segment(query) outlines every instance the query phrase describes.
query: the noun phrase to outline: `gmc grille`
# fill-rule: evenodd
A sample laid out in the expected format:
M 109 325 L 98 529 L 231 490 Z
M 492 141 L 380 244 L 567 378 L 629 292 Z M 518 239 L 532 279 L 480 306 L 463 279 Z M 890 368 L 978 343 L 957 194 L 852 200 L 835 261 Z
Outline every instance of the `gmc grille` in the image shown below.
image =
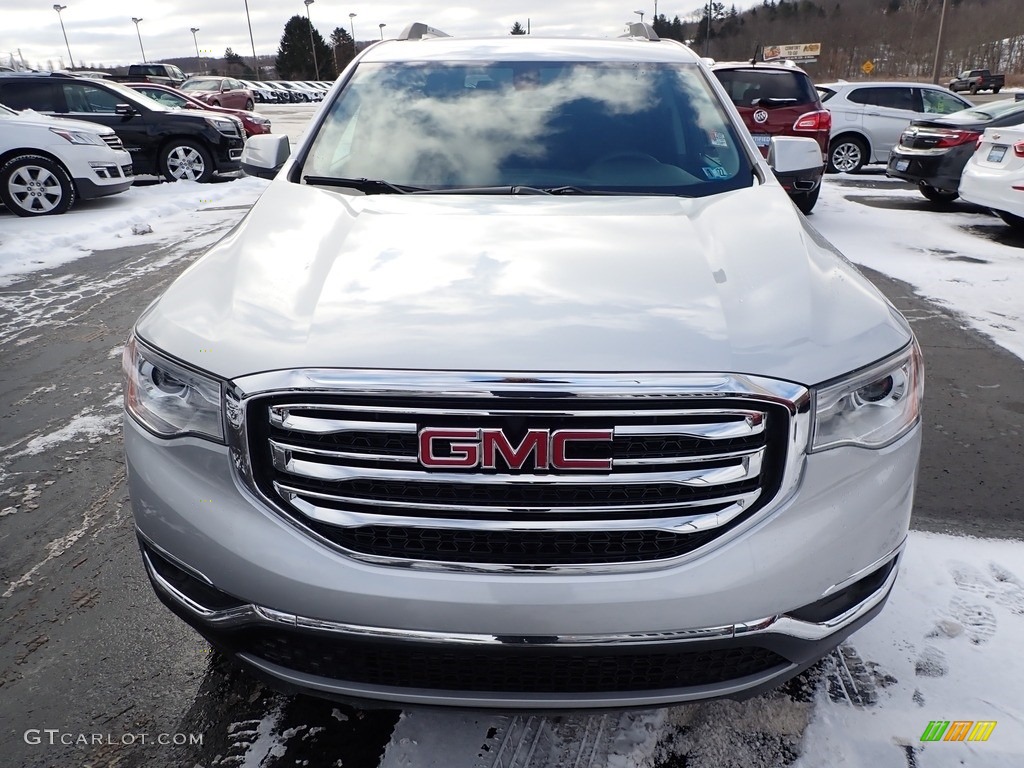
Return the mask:
M 312 393 L 304 396 L 294 393 L 256 397 L 246 404 L 246 447 L 252 484 L 292 520 L 313 535 L 351 554 L 386 563 L 444 563 L 469 566 L 523 568 L 604 566 L 653 562 L 681 556 L 709 543 L 746 520 L 775 496 L 783 481 L 791 416 L 786 404 L 745 398 L 687 398 L 650 396 L 601 398 L 493 393 L 492 398 Z M 515 470 L 500 460 L 496 469 L 426 469 L 418 458 L 419 436 L 423 429 L 501 430 L 513 446 L 520 446 L 530 430 L 607 430 L 613 439 L 573 445 L 574 458 L 610 460 L 609 472 L 538 470 L 535 461 Z

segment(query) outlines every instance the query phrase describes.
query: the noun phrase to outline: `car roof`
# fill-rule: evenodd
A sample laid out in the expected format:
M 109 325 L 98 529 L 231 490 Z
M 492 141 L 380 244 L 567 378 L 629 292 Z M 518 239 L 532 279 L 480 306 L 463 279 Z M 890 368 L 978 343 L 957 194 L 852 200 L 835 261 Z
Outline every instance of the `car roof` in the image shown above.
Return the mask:
M 583 38 L 553 38 L 531 35 L 488 38 L 434 38 L 418 40 L 388 40 L 376 43 L 365 50 L 360 60 L 364 62 L 449 61 L 456 60 L 476 61 L 499 60 L 544 61 L 565 61 L 682 62 L 695 63 L 700 60 L 693 52 L 681 44 L 668 40 L 650 40 L 635 38 L 591 39 Z
M 916 87 L 946 90 L 945 86 L 938 85 L 933 83 L 897 81 L 854 81 L 850 82 L 818 83 L 816 87 L 826 88 L 836 90 L 857 87 Z
M 805 70 L 792 62 L 785 63 L 781 61 L 762 61 L 752 62 L 748 61 L 726 62 L 716 62 L 712 66 L 712 70 L 739 69 L 783 71 L 788 72 L 799 72 L 807 75 Z

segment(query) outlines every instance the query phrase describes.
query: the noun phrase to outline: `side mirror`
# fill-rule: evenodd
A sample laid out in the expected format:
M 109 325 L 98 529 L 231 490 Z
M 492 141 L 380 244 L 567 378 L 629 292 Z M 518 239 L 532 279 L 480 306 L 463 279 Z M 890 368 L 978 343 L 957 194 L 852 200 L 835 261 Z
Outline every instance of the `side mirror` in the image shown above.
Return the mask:
M 773 137 L 769 144 L 768 163 L 777 174 L 788 174 L 820 168 L 826 163 L 820 145 L 814 139 L 799 137 Z
M 266 134 L 251 137 L 246 142 L 243 148 L 241 160 L 241 167 L 244 174 L 272 180 L 277 174 L 290 155 L 290 144 L 287 136 Z
M 123 103 L 115 105 L 114 113 L 126 117 L 130 117 L 136 114 L 135 108 L 129 104 Z

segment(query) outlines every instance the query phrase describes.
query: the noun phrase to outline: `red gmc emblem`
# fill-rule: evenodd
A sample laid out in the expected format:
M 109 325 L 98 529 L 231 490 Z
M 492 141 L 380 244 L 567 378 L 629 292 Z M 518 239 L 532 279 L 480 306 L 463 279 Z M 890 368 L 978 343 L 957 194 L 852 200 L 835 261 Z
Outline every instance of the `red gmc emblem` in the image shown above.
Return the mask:
M 561 430 L 530 429 L 518 445 L 514 445 L 501 429 L 424 428 L 419 431 L 418 460 L 426 468 L 470 468 L 497 469 L 499 454 L 509 469 L 599 471 L 611 471 L 612 458 L 574 458 L 569 455 L 572 443 L 612 441 L 613 433 L 611 429 L 599 430 L 565 429 Z

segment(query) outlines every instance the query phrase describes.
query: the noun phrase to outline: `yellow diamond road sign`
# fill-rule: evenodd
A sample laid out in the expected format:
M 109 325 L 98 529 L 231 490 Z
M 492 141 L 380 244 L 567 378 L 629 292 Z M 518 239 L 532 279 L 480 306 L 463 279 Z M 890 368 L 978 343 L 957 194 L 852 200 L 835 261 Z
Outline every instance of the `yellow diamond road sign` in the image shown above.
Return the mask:
M 875 67 L 871 60 L 867 60 L 861 65 L 861 70 L 864 74 L 869 75 L 874 71 Z

